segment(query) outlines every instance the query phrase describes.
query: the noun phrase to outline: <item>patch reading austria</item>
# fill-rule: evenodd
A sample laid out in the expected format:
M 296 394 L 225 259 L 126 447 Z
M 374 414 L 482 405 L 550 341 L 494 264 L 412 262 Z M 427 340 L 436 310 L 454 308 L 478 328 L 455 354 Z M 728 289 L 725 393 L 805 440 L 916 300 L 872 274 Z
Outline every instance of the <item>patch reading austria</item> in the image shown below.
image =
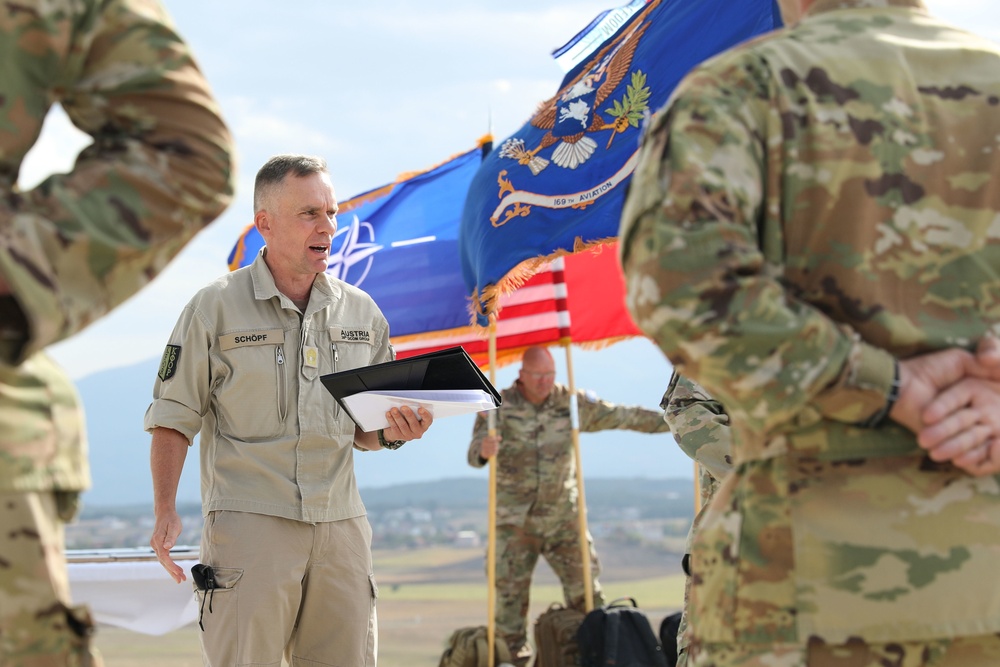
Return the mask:
M 372 335 L 370 329 L 351 328 L 339 327 L 332 327 L 329 329 L 332 342 L 356 342 L 372 344 Z
M 219 336 L 220 350 L 225 351 L 239 347 L 265 345 L 275 345 L 284 343 L 284 331 L 281 329 L 274 329 L 270 330 L 265 330 L 247 331 L 223 334 Z
M 175 374 L 181 352 L 181 346 L 168 344 L 165 348 L 157 374 L 161 381 L 167 381 Z

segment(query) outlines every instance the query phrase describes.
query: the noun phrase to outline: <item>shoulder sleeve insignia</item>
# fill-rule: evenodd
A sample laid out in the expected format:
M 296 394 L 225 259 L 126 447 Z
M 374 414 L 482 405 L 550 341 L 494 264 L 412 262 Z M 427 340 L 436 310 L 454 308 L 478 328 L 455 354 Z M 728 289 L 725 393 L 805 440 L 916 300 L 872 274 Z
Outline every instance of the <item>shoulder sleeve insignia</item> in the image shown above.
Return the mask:
M 162 382 L 168 380 L 175 374 L 181 352 L 181 346 L 177 345 L 166 345 L 161 361 L 158 372 L 158 376 Z

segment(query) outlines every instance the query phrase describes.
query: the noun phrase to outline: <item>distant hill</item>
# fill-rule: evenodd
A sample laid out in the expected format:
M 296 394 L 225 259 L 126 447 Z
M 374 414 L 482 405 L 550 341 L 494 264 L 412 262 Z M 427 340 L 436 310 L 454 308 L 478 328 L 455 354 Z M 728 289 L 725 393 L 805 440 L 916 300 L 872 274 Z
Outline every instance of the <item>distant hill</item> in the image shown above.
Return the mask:
M 94 487 L 84 495 L 85 504 L 99 507 L 152 503 L 149 463 L 150 436 L 142 430 L 142 420 L 149 403 L 159 360 L 158 356 L 139 363 L 88 375 L 77 382 L 86 411 Z M 488 477 L 487 469 L 471 469 L 465 460 L 473 423 L 473 415 L 440 419 L 421 440 L 412 442 L 397 451 L 355 452 L 355 468 L 359 486 L 368 490 L 368 503 L 376 498 L 375 489 L 395 486 L 394 494 L 412 484 L 467 477 L 485 483 Z M 588 493 L 600 494 L 600 485 L 590 482 L 597 479 L 642 477 L 659 479 L 692 477 L 692 463 L 678 448 L 669 434 L 645 434 L 623 431 L 580 434 L 582 457 Z M 659 379 L 643 376 L 644 366 L 628 369 L 629 376 L 596 353 L 579 352 L 576 356 L 588 360 L 576 368 L 578 387 L 606 386 L 601 397 L 627 404 L 655 407 L 663 388 Z M 178 491 L 178 502 L 198 502 L 200 495 L 198 450 L 195 446 L 189 454 Z M 511 384 L 516 369 L 501 367 L 496 384 L 502 388 Z
M 372 511 L 409 507 L 460 505 L 469 508 L 486 508 L 488 500 L 488 481 L 478 478 L 465 477 L 444 479 L 432 482 L 402 484 L 384 488 L 360 489 L 366 505 Z M 678 507 L 689 513 L 693 505 L 693 483 L 691 479 L 597 478 L 585 481 L 584 490 L 589 508 L 667 506 Z
M 585 494 L 589 512 L 598 517 L 625 508 L 641 508 L 643 518 L 688 517 L 693 515 L 693 481 L 689 479 L 596 478 L 585 482 Z M 461 508 L 469 510 L 485 510 L 488 503 L 488 481 L 474 476 L 423 482 L 408 483 L 384 487 L 359 489 L 366 507 L 372 515 L 402 509 L 416 509 Z M 123 518 L 149 515 L 151 509 L 147 504 L 104 506 L 89 503 L 83 508 L 84 519 L 108 514 L 111 509 L 115 515 Z M 178 508 L 183 515 L 199 513 L 199 503 L 185 503 Z
M 150 436 L 142 430 L 143 417 L 151 399 L 153 382 L 159 365 L 158 357 L 137 364 L 91 374 L 76 382 L 86 411 L 93 488 L 84 495 L 85 504 L 105 506 L 144 503 L 152 504 L 152 497 L 149 458 Z M 200 493 L 197 465 L 197 451 L 192 451 L 188 457 L 178 494 L 179 498 L 197 499 Z

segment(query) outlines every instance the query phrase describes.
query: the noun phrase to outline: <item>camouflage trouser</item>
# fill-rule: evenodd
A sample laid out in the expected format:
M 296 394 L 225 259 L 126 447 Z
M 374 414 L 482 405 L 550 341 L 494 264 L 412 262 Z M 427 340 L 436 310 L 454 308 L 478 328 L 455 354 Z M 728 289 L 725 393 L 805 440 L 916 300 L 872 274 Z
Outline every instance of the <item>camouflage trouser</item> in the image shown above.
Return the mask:
M 686 551 L 690 554 L 691 541 L 700 521 L 719 486 L 719 482 L 710 474 L 704 465 L 698 464 L 697 469 L 699 476 L 700 497 L 699 502 L 700 509 L 694 518 L 687 538 Z M 690 642 L 690 636 L 688 632 L 687 611 L 690 596 L 691 580 L 688 561 L 689 555 L 685 555 L 685 572 L 686 576 L 684 591 L 684 608 L 677 634 L 678 652 L 676 667 L 687 667 L 688 661 L 688 653 L 687 648 Z
M 585 590 L 578 523 L 575 516 L 568 520 L 563 517 L 541 517 L 532 514 L 523 526 L 501 525 L 496 528 L 496 596 L 495 619 L 497 635 L 506 641 L 513 655 L 518 653 L 527 641 L 526 628 L 531 580 L 539 555 L 543 556 L 562 583 L 565 605 L 584 611 Z M 592 537 L 587 533 L 590 554 L 594 606 L 604 605 L 604 598 L 597 578 L 600 568 Z
M 64 552 L 63 521 L 60 515 L 60 502 L 52 492 L 25 493 L 0 493 L 0 665 L 8 667 L 96 667 L 102 663 L 90 643 L 94 623 L 85 607 L 72 607 Z
M 830 645 L 817 641 L 804 645 L 776 644 L 772 645 L 720 644 L 714 643 L 696 644 L 691 647 L 691 656 L 688 664 L 692 667 L 772 667 L 776 665 L 783 667 L 994 667 L 1000 664 L 1000 637 L 995 634 L 920 642 L 900 642 L 868 644 L 858 640 L 842 645 Z

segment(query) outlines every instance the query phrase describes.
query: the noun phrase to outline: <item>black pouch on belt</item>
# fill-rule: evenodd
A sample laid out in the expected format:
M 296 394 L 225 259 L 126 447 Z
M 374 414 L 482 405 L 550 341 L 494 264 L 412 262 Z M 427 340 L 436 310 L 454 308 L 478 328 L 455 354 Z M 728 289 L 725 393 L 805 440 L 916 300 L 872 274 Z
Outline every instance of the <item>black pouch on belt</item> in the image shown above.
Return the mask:
M 211 600 L 214 596 L 214 591 L 217 587 L 214 569 L 209 565 L 199 563 L 191 567 L 191 573 L 197 589 L 202 592 L 202 599 L 199 616 L 199 626 L 203 632 L 204 628 L 202 621 L 204 611 L 205 601 L 209 599 L 209 612 L 212 613 L 212 605 Z

